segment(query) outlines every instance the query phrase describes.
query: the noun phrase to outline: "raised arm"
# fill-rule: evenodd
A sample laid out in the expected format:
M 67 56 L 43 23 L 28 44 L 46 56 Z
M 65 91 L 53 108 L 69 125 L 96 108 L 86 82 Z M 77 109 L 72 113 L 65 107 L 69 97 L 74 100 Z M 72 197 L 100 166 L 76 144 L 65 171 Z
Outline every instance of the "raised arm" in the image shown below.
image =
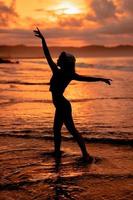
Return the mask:
M 93 77 L 80 75 L 76 73 L 75 72 L 73 79 L 74 80 L 88 82 L 95 82 L 100 81 L 104 82 L 109 85 L 111 85 L 111 81 L 113 81 L 111 79 L 107 79 L 103 78 Z
M 38 30 L 34 30 L 35 36 L 40 38 L 42 41 L 42 45 L 44 53 L 45 56 L 50 67 L 53 73 L 56 69 L 57 71 L 57 66 L 54 62 L 51 56 L 46 42 L 44 37 L 38 28 L 36 29 Z

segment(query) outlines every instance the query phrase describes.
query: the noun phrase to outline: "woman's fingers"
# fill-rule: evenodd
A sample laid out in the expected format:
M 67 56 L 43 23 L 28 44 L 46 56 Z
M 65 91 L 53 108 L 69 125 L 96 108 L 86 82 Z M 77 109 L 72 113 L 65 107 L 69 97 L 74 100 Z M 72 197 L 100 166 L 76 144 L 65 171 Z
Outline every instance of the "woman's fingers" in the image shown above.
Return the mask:
M 111 85 L 111 81 L 113 80 L 110 79 L 105 79 L 104 81 L 106 84 Z
M 37 29 L 37 33 L 38 31 L 41 35 L 41 33 L 38 27 L 36 27 Z
M 35 28 L 38 30 L 33 30 L 33 32 L 34 32 L 36 37 L 43 38 L 43 36 L 38 27 Z
M 111 84 L 111 80 L 109 78 L 108 83 L 110 86 Z
M 37 28 L 36 26 L 37 31 L 41 32 L 40 31 L 38 27 Z
M 36 35 L 41 35 L 39 33 L 34 31 L 35 36 Z
M 33 31 L 35 35 L 35 36 L 40 37 L 41 37 L 41 33 L 37 30 L 33 30 Z
M 109 83 L 109 85 L 111 85 L 112 79 L 108 79 Z
M 36 37 L 40 37 L 40 35 L 35 34 Z
M 34 30 L 33 31 L 33 32 L 38 33 L 38 31 Z
M 41 35 L 40 32 L 34 30 L 35 35 L 36 34 Z
M 39 33 L 35 32 L 33 33 L 36 35 L 41 35 Z
M 41 34 L 40 30 L 36 27 L 37 30 L 35 30 L 33 31 Z

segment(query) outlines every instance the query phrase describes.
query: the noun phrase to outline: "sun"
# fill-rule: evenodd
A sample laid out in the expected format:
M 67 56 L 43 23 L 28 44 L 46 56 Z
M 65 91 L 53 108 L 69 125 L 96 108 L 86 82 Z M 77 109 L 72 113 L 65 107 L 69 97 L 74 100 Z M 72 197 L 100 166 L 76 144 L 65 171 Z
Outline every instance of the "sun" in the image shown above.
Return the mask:
M 75 4 L 70 2 L 62 2 L 57 6 L 58 14 L 65 14 L 69 15 L 76 14 L 80 14 L 81 12 L 80 8 L 77 8 L 79 7 Z

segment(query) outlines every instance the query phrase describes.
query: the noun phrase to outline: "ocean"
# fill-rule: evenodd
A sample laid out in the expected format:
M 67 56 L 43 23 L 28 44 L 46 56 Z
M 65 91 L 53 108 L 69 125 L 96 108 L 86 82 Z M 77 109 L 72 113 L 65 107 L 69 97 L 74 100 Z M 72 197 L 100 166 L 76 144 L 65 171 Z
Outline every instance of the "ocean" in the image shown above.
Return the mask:
M 76 69 L 77 73 L 90 76 L 103 77 L 112 79 L 112 85 L 110 86 L 102 82 L 88 83 L 86 82 L 72 81 L 63 95 L 71 102 L 73 110 L 73 116 L 75 124 L 80 133 L 82 134 L 86 141 L 91 141 L 113 143 L 123 143 L 127 144 L 133 141 L 133 94 L 133 57 L 111 57 L 109 58 L 77 58 L 76 65 Z M 0 136 L 22 137 L 33 138 L 53 138 L 53 131 L 54 107 L 51 100 L 51 94 L 49 91 L 49 81 L 52 74 L 45 59 L 20 59 L 20 64 L 1 64 L 0 69 Z M 62 130 L 62 135 L 64 139 L 71 139 L 71 136 L 64 126 Z
M 133 141 L 133 78 L 133 58 L 78 58 L 76 66 L 77 73 L 91 76 L 104 77 L 112 79 L 112 85 L 108 85 L 102 82 L 89 83 L 85 82 L 72 81 L 64 93 L 65 97 L 69 99 L 72 105 L 73 111 L 73 116 L 76 127 L 85 139 L 87 151 L 94 159 L 91 164 L 82 160 L 80 149 L 64 126 L 62 129 L 62 143 L 61 148 L 62 154 L 59 160 L 54 157 L 53 152 L 54 148 L 53 137 L 53 122 L 55 109 L 51 100 L 51 94 L 49 91 L 49 82 L 51 73 L 45 59 L 21 59 L 19 64 L 0 64 L 0 161 L 0 200 L 22 199 L 27 200 L 95 200 L 128 200 L 133 199 L 133 192 L 132 188 L 133 184 L 133 153 L 131 145 Z

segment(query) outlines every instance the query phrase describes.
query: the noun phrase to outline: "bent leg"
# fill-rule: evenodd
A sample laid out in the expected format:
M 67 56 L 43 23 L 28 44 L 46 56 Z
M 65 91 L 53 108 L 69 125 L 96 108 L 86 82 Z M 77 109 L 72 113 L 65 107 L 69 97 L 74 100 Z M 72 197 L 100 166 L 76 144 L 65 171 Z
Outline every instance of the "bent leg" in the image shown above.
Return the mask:
M 84 158 L 88 157 L 89 154 L 88 154 L 85 144 L 83 137 L 81 136 L 75 127 L 72 116 L 71 109 L 67 109 L 65 114 L 64 121 L 65 125 L 68 130 L 73 136 L 74 138 L 77 142 L 82 152 Z
M 60 152 L 61 142 L 61 130 L 63 123 L 63 118 L 60 112 L 61 111 L 59 111 L 56 109 L 54 120 L 54 128 L 53 126 L 54 134 L 54 140 L 55 154 L 56 156 L 60 156 Z

